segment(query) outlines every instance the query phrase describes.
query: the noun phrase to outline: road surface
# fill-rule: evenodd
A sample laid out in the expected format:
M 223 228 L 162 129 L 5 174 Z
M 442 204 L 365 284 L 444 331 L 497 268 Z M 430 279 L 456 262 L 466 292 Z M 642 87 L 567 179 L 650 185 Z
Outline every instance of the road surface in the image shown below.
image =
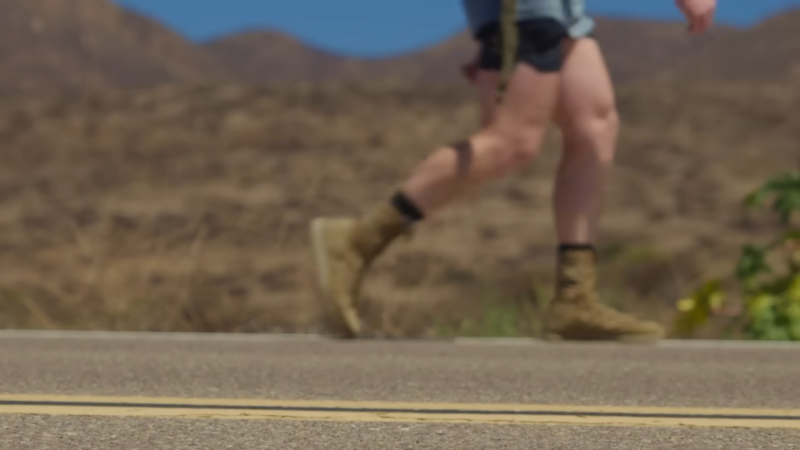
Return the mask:
M 0 332 L 0 450 L 95 449 L 239 449 L 401 449 L 699 449 L 800 449 L 800 347 L 789 345 L 666 342 L 655 347 L 605 345 L 546 344 L 520 340 L 458 340 L 454 342 L 336 342 L 319 337 L 164 335 L 145 334 Z

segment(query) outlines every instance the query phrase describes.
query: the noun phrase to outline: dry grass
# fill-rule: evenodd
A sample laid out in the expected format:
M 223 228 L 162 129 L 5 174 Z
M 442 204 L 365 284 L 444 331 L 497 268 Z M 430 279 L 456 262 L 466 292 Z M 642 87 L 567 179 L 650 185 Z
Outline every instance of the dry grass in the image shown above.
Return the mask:
M 324 331 L 327 313 L 316 298 L 304 227 L 312 217 L 322 214 L 355 214 L 386 197 L 415 162 L 436 146 L 472 131 L 478 119 L 471 94 L 459 88 L 392 86 L 293 86 L 186 87 L 21 100 L 0 105 L 0 250 L 0 327 L 133 330 L 266 331 Z M 726 271 L 744 238 L 770 232 L 740 218 L 738 202 L 742 194 L 776 171 L 797 163 L 796 91 L 777 87 L 726 86 L 681 88 L 663 84 L 624 88 L 619 101 L 626 121 L 616 177 L 610 191 L 604 233 L 604 286 L 610 302 L 670 322 L 673 300 L 697 278 Z M 558 138 L 554 133 L 540 163 L 461 202 L 417 231 L 414 239 L 394 247 L 377 266 L 366 287 L 366 318 L 373 329 L 389 335 L 417 336 L 457 328 L 467 318 L 479 320 L 490 288 L 492 305 L 523 300 L 535 284 L 547 297 L 554 251 L 549 199 Z M 536 308 L 527 306 L 523 317 L 510 320 L 536 321 Z

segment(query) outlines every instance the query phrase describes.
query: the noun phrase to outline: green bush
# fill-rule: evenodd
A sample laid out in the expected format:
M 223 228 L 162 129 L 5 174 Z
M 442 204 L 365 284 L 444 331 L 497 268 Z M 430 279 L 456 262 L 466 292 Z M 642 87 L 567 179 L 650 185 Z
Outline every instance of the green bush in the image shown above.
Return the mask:
M 800 171 L 794 171 L 771 179 L 745 199 L 746 209 L 765 208 L 769 201 L 769 209 L 779 220 L 781 230 L 775 239 L 763 245 L 749 244 L 743 247 L 735 272 L 736 279 L 742 304 L 740 311 L 733 320 L 733 325 L 740 326 L 746 338 L 760 340 L 800 341 L 800 228 L 793 220 L 795 216 L 800 215 Z M 677 306 L 680 311 L 676 324 L 677 333 L 685 337 L 690 336 L 723 306 L 725 294 L 721 280 L 709 280 L 689 297 L 679 301 Z

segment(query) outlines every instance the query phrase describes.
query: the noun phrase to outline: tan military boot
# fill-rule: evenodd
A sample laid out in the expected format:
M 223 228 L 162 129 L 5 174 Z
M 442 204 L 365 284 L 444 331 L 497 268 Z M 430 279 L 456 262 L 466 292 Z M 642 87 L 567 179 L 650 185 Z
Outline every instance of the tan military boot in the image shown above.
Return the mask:
M 576 340 L 615 341 L 645 343 L 653 343 L 664 337 L 664 329 L 655 322 L 640 320 L 630 315 L 624 314 L 600 303 L 596 289 L 596 257 L 593 251 L 580 249 L 561 252 L 558 264 L 556 295 L 551 304 L 545 327 L 545 338 L 553 340 Z
M 370 214 L 360 219 L 344 218 L 318 218 L 311 223 L 311 235 L 319 285 L 325 299 L 332 303 L 344 328 L 345 337 L 357 337 L 361 332 L 359 313 L 359 293 L 363 278 L 374 259 L 381 254 L 395 238 L 409 232 L 411 223 L 388 203 L 377 208 Z

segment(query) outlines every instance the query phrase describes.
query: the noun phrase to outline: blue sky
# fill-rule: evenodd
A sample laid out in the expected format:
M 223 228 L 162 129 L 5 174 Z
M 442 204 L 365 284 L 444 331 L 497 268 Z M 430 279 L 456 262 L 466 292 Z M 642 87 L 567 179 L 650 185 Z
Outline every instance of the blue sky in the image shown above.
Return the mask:
M 156 18 L 193 40 L 202 41 L 243 29 L 266 28 L 288 32 L 308 43 L 338 53 L 360 56 L 386 56 L 413 50 L 445 38 L 462 29 L 465 23 L 459 0 L 117 0 L 118 3 Z M 680 19 L 672 0 L 587 0 L 591 12 L 601 15 L 666 19 Z M 718 0 L 720 5 L 719 20 L 724 23 L 747 26 L 781 10 L 800 6 L 800 0 Z

